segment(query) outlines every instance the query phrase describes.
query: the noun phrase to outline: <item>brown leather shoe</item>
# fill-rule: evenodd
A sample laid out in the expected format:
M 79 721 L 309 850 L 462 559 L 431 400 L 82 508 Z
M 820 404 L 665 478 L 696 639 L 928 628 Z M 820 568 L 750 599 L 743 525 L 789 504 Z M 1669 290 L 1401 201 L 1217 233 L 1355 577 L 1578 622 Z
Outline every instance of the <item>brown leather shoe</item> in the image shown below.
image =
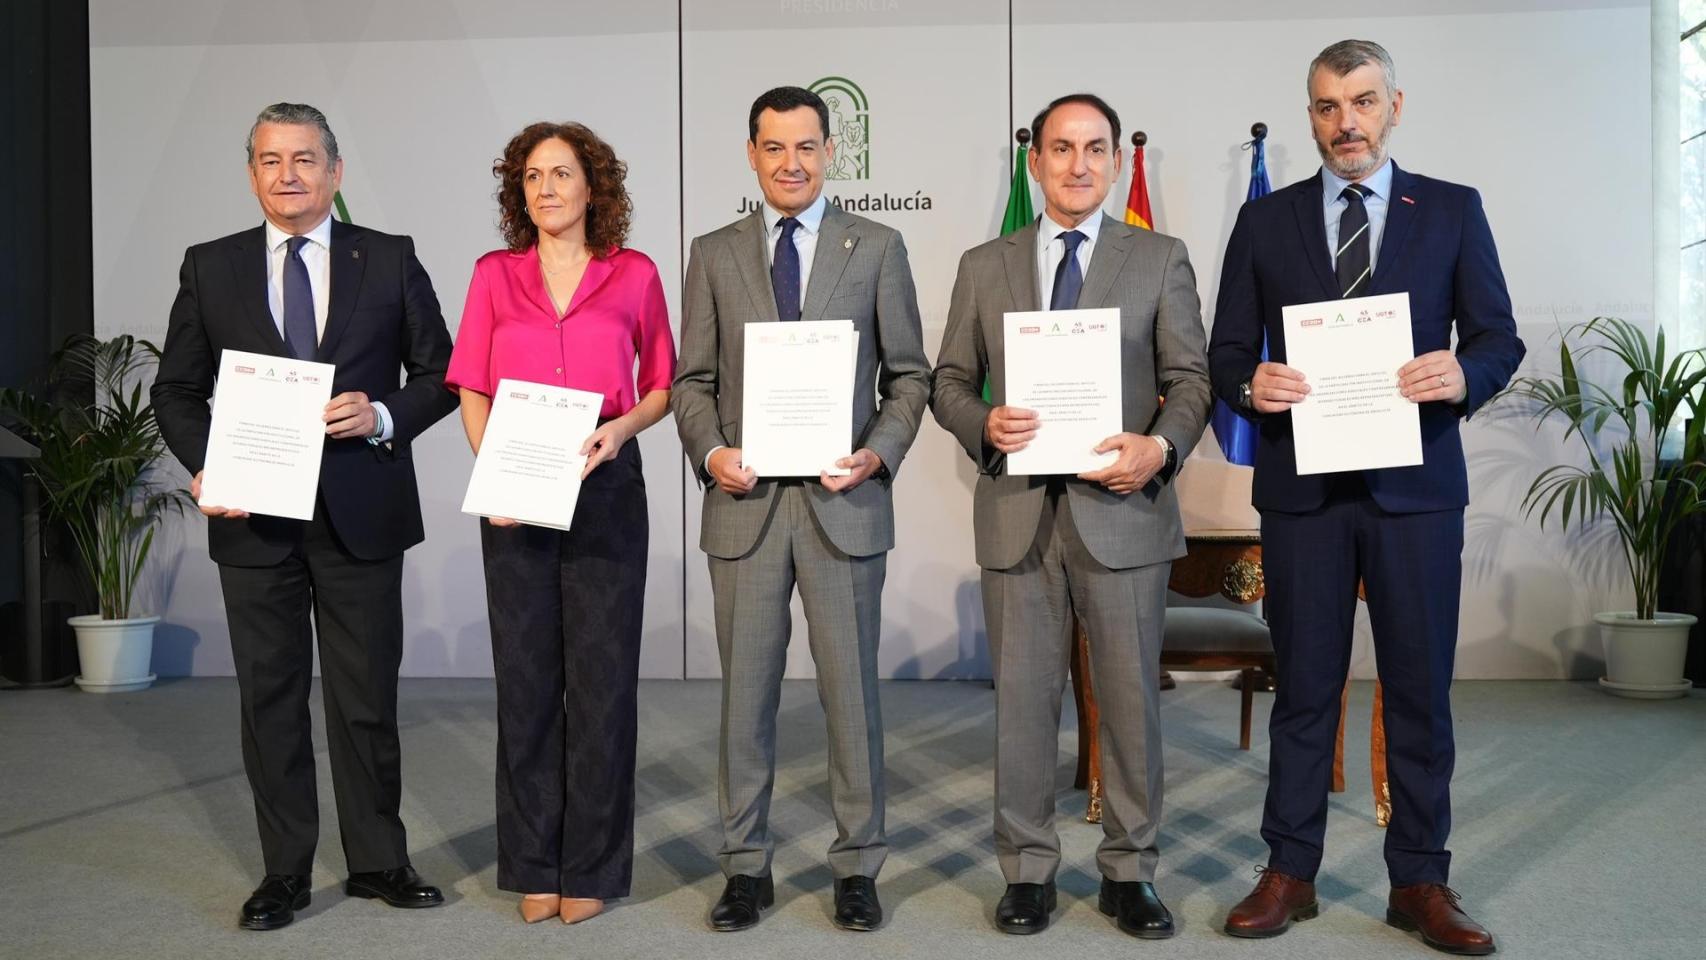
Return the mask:
M 1319 913 L 1314 884 L 1264 867 L 1257 867 L 1258 881 L 1253 891 L 1229 912 L 1224 927 L 1225 933 L 1242 938 L 1264 938 L 1276 936 L 1287 931 L 1293 922 L 1315 918 Z
M 1386 920 L 1393 926 L 1406 931 L 1419 931 L 1425 943 L 1438 950 L 1454 954 L 1476 956 L 1492 954 L 1496 949 L 1492 935 L 1459 907 L 1460 895 L 1444 884 L 1419 884 L 1392 888 Z

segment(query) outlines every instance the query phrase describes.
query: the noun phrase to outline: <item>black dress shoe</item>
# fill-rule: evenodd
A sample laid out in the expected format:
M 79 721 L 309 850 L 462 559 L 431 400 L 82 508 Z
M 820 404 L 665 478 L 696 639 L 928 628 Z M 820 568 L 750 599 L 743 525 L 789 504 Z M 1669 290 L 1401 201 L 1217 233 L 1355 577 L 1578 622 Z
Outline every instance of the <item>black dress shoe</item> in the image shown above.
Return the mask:
M 393 907 L 408 908 L 425 908 L 443 905 L 444 899 L 439 889 L 424 883 L 411 865 L 406 865 L 389 870 L 350 874 L 344 890 L 348 896 L 382 900 Z
M 268 875 L 242 906 L 239 926 L 245 929 L 262 931 L 277 929 L 293 922 L 295 911 L 306 908 L 311 900 L 308 876 L 294 875 Z
M 1057 907 L 1057 891 L 1055 882 L 1009 884 L 996 909 L 996 922 L 998 929 L 1005 933 L 1020 935 L 1039 933 L 1049 925 L 1050 915 Z
M 1104 915 L 1116 918 L 1118 929 L 1130 935 L 1144 939 L 1166 939 L 1174 936 L 1175 928 L 1171 913 L 1160 900 L 1151 882 L 1116 882 L 1103 877 L 1101 884 L 1098 907 Z
M 762 909 L 772 906 L 774 902 L 773 880 L 771 876 L 757 877 L 736 874 L 728 879 L 723 893 L 711 912 L 709 922 L 711 929 L 718 932 L 731 932 L 751 928 L 759 922 Z
M 858 875 L 835 880 L 835 911 L 833 922 L 839 928 L 855 931 L 873 931 L 883 922 L 883 913 L 877 894 L 874 878 Z

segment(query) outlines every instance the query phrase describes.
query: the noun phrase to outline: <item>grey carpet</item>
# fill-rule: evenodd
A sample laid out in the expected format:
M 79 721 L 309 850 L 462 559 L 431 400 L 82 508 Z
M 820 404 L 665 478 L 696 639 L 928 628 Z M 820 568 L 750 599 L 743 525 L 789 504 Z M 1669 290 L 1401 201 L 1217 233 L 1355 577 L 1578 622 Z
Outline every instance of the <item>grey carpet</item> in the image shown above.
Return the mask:
M 580 927 L 521 924 L 511 895 L 496 890 L 492 804 L 494 708 L 490 681 L 404 681 L 405 816 L 415 863 L 451 900 L 442 910 L 402 911 L 345 897 L 329 778 L 321 752 L 322 842 L 312 905 L 291 928 L 264 934 L 237 931 L 233 919 L 260 866 L 237 740 L 235 682 L 204 679 L 167 681 L 140 694 L 99 696 L 70 691 L 0 693 L 0 957 L 252 957 L 782 957 L 1087 957 L 1129 952 L 1155 957 L 1337 958 L 1434 955 L 1412 937 L 1382 924 L 1386 884 L 1366 778 L 1369 684 L 1355 686 L 1348 743 L 1350 791 L 1333 799 L 1320 917 L 1271 942 L 1232 941 L 1218 931 L 1226 907 L 1243 895 L 1265 850 L 1257 834 L 1265 777 L 1267 696 L 1259 696 L 1254 750 L 1236 750 L 1237 694 L 1219 684 L 1189 683 L 1163 697 L 1168 771 L 1159 889 L 1183 925 L 1176 940 L 1143 944 L 1120 935 L 1095 909 L 1094 828 L 1081 822 L 1084 795 L 1070 789 L 1075 737 L 1069 697 L 1061 741 L 1062 910 L 1041 937 L 1003 937 L 989 922 L 1002 886 L 990 841 L 992 693 L 984 683 L 885 682 L 891 855 L 879 886 L 890 922 L 875 934 L 840 933 L 828 924 L 831 877 L 822 859 L 831 836 L 820 715 L 810 682 L 789 682 L 784 695 L 775 820 L 778 905 L 753 932 L 712 935 L 703 917 L 722 887 L 714 856 L 717 683 L 658 681 L 642 685 L 635 896 Z M 1706 695 L 1665 702 L 1619 701 L 1582 682 L 1460 682 L 1453 880 L 1471 911 L 1496 931 L 1504 957 L 1701 957 L 1699 894 L 1706 881 Z

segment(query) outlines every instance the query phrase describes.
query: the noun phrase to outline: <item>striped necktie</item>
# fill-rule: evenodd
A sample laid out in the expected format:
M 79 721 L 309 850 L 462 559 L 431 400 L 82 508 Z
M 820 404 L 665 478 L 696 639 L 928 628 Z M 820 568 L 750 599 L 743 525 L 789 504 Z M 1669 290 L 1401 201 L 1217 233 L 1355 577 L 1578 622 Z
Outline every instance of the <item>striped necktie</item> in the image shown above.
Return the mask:
M 1348 203 L 1339 220 L 1338 242 L 1339 247 L 1336 253 L 1336 272 L 1342 298 L 1348 298 L 1367 295 L 1372 273 L 1370 236 L 1368 215 L 1364 200 L 1372 191 L 1361 184 L 1351 184 L 1340 195 Z

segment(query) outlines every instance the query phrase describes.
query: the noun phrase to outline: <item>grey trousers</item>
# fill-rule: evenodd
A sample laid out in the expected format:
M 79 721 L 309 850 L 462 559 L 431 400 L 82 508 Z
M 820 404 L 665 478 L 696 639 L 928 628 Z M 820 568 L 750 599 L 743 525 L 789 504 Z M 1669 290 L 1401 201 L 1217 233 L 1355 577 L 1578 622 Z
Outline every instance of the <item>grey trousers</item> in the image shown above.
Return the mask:
M 827 854 L 834 877 L 876 876 L 887 854 L 884 826 L 883 745 L 877 679 L 877 654 L 886 554 L 855 558 L 839 551 L 820 528 L 799 484 L 781 486 L 772 516 L 753 551 L 736 560 L 708 558 L 723 679 L 719 795 L 724 837 L 718 859 L 726 876 L 769 874 L 774 845 L 768 826 L 775 767 L 777 710 L 791 627 L 789 600 L 797 584 L 805 611 L 820 700 L 826 716 L 829 750 L 828 771 L 837 835 Z
M 1067 494 L 1050 492 L 1033 546 L 1020 564 L 1006 570 L 982 570 L 982 590 L 996 683 L 995 845 L 999 864 L 1008 883 L 1044 883 L 1054 879 L 1061 858 L 1055 824 L 1057 750 L 1062 694 L 1069 675 L 1072 612 L 1084 622 L 1089 638 L 1091 680 L 1100 710 L 1099 738 L 1104 789 L 1103 831 L 1096 859 L 1102 876 L 1115 881 L 1153 881 L 1158 859 L 1157 836 L 1163 797 L 1162 746 L 1158 697 L 1159 661 L 1170 562 L 1119 570 L 1104 567 L 1089 554 L 1073 524 Z

